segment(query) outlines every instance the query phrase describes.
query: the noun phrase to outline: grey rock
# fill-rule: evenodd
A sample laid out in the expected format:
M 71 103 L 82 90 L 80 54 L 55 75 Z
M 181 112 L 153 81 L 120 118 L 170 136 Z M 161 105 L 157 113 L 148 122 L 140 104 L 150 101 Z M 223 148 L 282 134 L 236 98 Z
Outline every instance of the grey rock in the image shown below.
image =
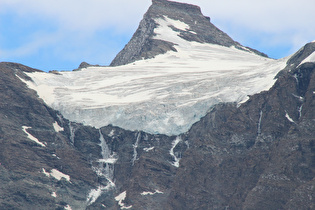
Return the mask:
M 73 70 L 74 71 L 80 71 L 82 69 L 90 67 L 99 67 L 101 66 L 97 64 L 95 65 L 90 64 L 86 62 L 81 62 L 81 63 L 78 68 Z

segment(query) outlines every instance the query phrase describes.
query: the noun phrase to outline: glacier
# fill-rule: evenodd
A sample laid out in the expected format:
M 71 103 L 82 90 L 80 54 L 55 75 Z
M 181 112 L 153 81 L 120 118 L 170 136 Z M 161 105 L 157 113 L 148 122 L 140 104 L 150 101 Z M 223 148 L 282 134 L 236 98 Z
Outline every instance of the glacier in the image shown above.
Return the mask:
M 177 135 L 188 131 L 190 127 L 208 112 L 216 104 L 223 102 L 230 102 L 243 103 L 248 99 L 248 95 L 252 95 L 268 89 L 274 84 L 277 73 L 285 67 L 288 58 L 276 60 L 260 56 L 246 49 L 238 49 L 234 46 L 228 47 L 213 44 L 193 42 L 185 40 L 179 36 L 179 31 L 185 30 L 193 34 L 188 25 L 178 20 L 174 20 L 165 16 L 154 20 L 158 26 L 155 30 L 155 39 L 163 40 L 174 43 L 177 52 L 173 51 L 158 55 L 154 58 L 136 61 L 126 65 L 114 67 L 89 67 L 79 71 L 61 72 L 57 74 L 41 72 L 26 73 L 33 81 L 23 80 L 29 87 L 37 91 L 38 95 L 51 107 L 58 111 L 70 120 L 99 128 L 110 124 L 129 130 L 141 130 L 153 134 Z

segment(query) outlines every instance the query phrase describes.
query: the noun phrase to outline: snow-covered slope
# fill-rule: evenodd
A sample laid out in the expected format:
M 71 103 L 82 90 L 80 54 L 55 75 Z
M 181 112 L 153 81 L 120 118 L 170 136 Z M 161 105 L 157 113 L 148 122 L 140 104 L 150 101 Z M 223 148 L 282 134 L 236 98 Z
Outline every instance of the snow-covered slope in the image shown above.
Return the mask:
M 156 35 L 154 38 L 174 43 L 177 51 L 169 51 L 152 59 L 137 61 L 127 65 L 115 67 L 91 67 L 73 72 L 61 72 L 60 75 L 48 73 L 28 73 L 34 82 L 25 81 L 29 87 L 37 91 L 38 95 L 50 106 L 59 111 L 70 120 L 97 127 L 101 127 L 110 124 L 132 130 L 141 130 L 151 133 L 174 135 L 188 131 L 191 125 L 203 117 L 212 106 L 221 102 L 244 102 L 248 96 L 269 89 L 274 83 L 274 76 L 285 67 L 287 59 L 275 60 L 260 56 L 244 48 L 244 50 L 212 44 L 186 41 L 179 36 L 179 31 L 186 31 L 194 34 L 186 23 L 163 16 L 155 20 L 158 26 L 154 31 Z

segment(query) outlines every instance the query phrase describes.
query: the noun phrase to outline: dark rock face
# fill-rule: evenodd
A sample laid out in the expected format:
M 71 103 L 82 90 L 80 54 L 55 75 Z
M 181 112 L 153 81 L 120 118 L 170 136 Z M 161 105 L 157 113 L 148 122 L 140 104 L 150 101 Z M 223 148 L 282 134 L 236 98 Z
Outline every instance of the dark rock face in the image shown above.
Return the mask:
M 19 64 L 9 63 L 0 63 L 0 95 L 1 99 L 0 104 L 0 140 L 1 144 L 0 151 L 0 177 L 1 183 L 0 192 L 1 196 L 0 201 L 0 209 L 49 209 L 62 208 L 70 203 L 77 208 L 84 205 L 86 197 L 85 191 L 95 185 L 96 185 L 97 177 L 85 159 L 84 155 L 80 154 L 69 142 L 66 132 L 56 132 L 52 123 L 57 122 L 60 126 L 64 126 L 65 120 L 55 111 L 45 105 L 43 101 L 39 100 L 35 92 L 27 88 L 18 77 L 28 79 L 22 71 L 31 72 L 35 70 Z M 71 183 L 63 179 L 59 180 L 46 176 L 43 172 L 43 168 L 49 173 L 53 168 L 65 174 L 71 174 Z M 46 146 L 40 145 L 28 138 L 26 132 L 35 137 Z M 51 195 L 55 192 L 57 194 L 56 198 Z M 24 133 L 23 126 L 27 127 Z
M 163 0 L 152 0 L 153 4 L 148 10 L 132 38 L 124 48 L 115 58 L 110 65 L 113 66 L 117 66 L 127 64 L 139 60 L 152 58 L 159 54 L 163 54 L 171 50 L 176 51 L 173 43 L 162 40 L 154 39 L 155 34 L 153 30 L 159 26 L 156 24 L 155 19 L 167 17 L 175 20 L 179 20 L 190 26 L 190 30 L 184 31 L 174 28 L 173 30 L 180 32 L 180 37 L 188 41 L 193 41 L 203 43 L 211 43 L 229 47 L 233 45 L 240 49 L 245 49 L 241 45 L 233 40 L 226 34 L 212 24 L 209 17 L 203 16 L 199 7 L 192 5 Z M 266 55 L 250 48 L 246 48 L 249 50 L 265 57 Z

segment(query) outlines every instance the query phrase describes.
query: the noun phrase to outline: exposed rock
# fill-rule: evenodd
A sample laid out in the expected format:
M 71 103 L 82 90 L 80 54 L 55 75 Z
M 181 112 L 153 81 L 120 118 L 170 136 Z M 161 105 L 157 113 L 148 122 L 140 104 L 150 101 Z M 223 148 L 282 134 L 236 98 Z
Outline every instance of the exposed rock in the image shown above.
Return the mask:
M 93 65 L 86 62 L 81 62 L 81 63 L 78 68 L 73 70 L 74 71 L 78 71 L 85 68 L 92 67 L 98 67 L 101 65 Z
M 69 203 L 74 208 L 80 209 L 85 205 L 86 191 L 96 184 L 96 175 L 93 171 L 83 155 L 76 150 L 69 142 L 66 132 L 56 132 L 52 124 L 56 122 L 63 127 L 66 121 L 55 111 L 45 105 L 43 101 L 39 99 L 35 92 L 27 88 L 18 77 L 28 79 L 22 72 L 38 71 L 19 64 L 7 63 L 0 63 L 0 96 L 2 100 L 0 102 L 0 121 L 1 129 L 0 140 L 1 144 L 0 151 L 0 177 L 1 181 L 0 194 L 3 195 L 0 199 L 0 209 L 42 209 L 62 207 Z M 52 177 L 47 177 L 43 171 L 51 172 L 54 169 L 71 176 L 71 183 L 64 179 L 58 180 Z M 45 146 L 42 146 L 31 139 L 35 138 Z M 57 197 L 50 196 L 52 193 L 56 193 Z M 33 138 L 28 137 L 28 133 Z

